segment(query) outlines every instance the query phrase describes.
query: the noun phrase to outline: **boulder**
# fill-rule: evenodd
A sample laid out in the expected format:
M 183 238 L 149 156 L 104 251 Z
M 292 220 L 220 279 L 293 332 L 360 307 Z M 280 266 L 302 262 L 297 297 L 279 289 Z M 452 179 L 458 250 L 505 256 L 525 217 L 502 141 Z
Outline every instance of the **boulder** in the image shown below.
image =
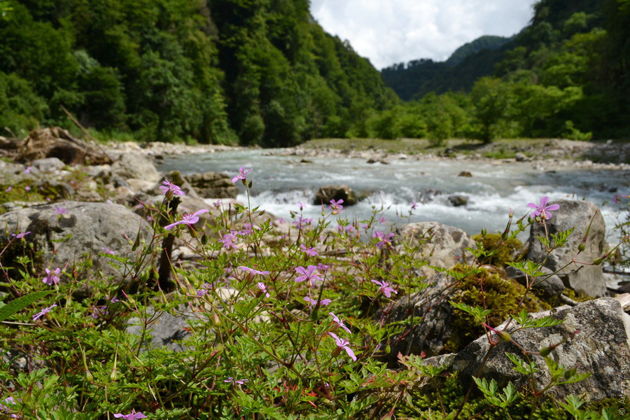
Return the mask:
M 515 155 L 515 160 L 518 162 L 525 162 L 529 160 L 529 158 L 525 154 L 521 152 L 517 152 Z
M 450 268 L 456 264 L 473 260 L 473 257 L 467 249 L 475 247 L 475 243 L 463 230 L 436 222 L 418 222 L 405 225 L 400 233 L 402 241 L 418 247 L 418 252 L 414 255 L 418 258 L 426 260 L 429 265 L 444 268 Z
M 356 195 L 352 189 L 345 185 L 330 185 L 321 187 L 316 193 L 314 199 L 313 204 L 318 205 L 325 204 L 325 205 L 329 204 L 331 200 L 343 200 L 343 206 L 351 206 L 356 204 L 358 200 Z
M 606 252 L 605 231 L 605 222 L 599 209 L 592 203 L 585 201 L 560 200 L 553 203 L 560 205 L 559 210 L 552 212 L 553 216 L 543 224 L 535 223 L 531 226 L 527 259 L 540 263 L 554 272 L 560 270 L 557 274 L 566 286 L 578 292 L 594 297 L 606 296 L 606 284 L 601 265 L 590 265 L 593 261 L 602 256 Z M 536 237 L 545 235 L 545 225 L 549 235 L 575 228 L 565 245 L 554 250 L 548 256 L 544 246 Z M 578 247 L 583 242 L 584 250 L 580 253 Z M 571 262 L 575 258 L 577 262 Z
M 467 205 L 469 201 L 469 197 L 460 194 L 456 194 L 448 197 L 449 203 L 454 207 L 458 207 L 465 206 Z
M 31 162 L 31 166 L 37 170 L 37 171 L 47 173 L 51 173 L 59 171 L 63 169 L 65 165 L 60 159 L 54 157 L 50 158 L 38 159 Z
M 197 192 L 201 197 L 208 198 L 236 198 L 239 191 L 235 184 L 231 182 L 231 178 L 227 175 L 215 172 L 206 172 L 183 176 L 184 178 Z
M 143 154 L 141 153 L 124 153 L 119 156 L 112 166 L 111 172 L 126 179 L 138 179 L 152 183 L 156 183 L 160 181 L 161 177 L 152 160 Z
M 186 349 L 181 342 L 189 336 L 189 321 L 194 320 L 203 320 L 203 313 L 196 313 L 192 311 L 185 305 L 180 305 L 173 313 L 165 312 L 160 312 L 156 315 L 154 308 L 148 308 L 146 316 L 150 321 L 146 327 L 149 331 L 144 335 L 144 322 L 139 318 L 135 317 L 128 320 L 127 324 L 126 333 L 133 334 L 144 337 L 143 348 L 146 349 L 162 347 L 175 352 L 183 351 Z
M 457 175 L 460 177 L 471 177 L 473 176 L 471 172 L 467 171 L 462 171 Z
M 499 271 L 490 267 L 481 269 L 468 267 L 464 270 L 456 269 L 461 276 L 452 277 L 445 273 L 438 273 L 428 278 L 427 287 L 423 290 L 401 298 L 382 311 L 381 315 L 386 322 L 400 322 L 407 325 L 406 330 L 391 342 L 390 361 L 398 354 L 423 354 L 431 356 L 446 352 L 457 351 L 477 338 L 483 331 L 471 316 L 452 306 L 450 302 L 464 303 L 471 306 L 481 306 L 491 311 L 487 318 L 487 322 L 493 325 L 501 324 L 512 313 L 525 309 L 533 313 L 550 307 L 531 294 L 527 294 L 526 289 L 516 281 L 502 277 Z
M 97 146 L 75 138 L 66 130 L 56 127 L 40 129 L 31 131 L 26 139 L 18 145 L 18 151 L 16 155 L 16 160 L 22 162 L 30 162 L 34 160 L 46 158 L 57 158 L 66 164 L 82 164 L 86 165 L 101 164 L 107 164 L 111 163 L 111 158 L 101 149 Z
M 402 321 L 417 316 L 419 321 L 411 325 L 399 336 L 393 339 L 389 359 L 393 361 L 398 353 L 405 355 L 423 353 L 431 356 L 442 353 L 450 336 L 450 325 L 452 325 L 452 309 L 448 301 L 450 297 L 450 287 L 454 283 L 445 273 L 438 273 L 428 280 L 429 286 L 424 291 L 405 296 L 396 301 L 382 312 L 381 316 L 388 322 Z
M 92 270 L 119 277 L 125 273 L 125 268 L 111 263 L 111 259 L 106 257 L 104 253 L 113 252 L 118 255 L 132 259 L 142 251 L 142 246 L 132 251 L 132 244 L 139 235 L 142 241 L 150 242 L 153 232 L 149 224 L 142 218 L 123 206 L 115 204 L 66 201 L 14 210 L 0 215 L 0 242 L 6 242 L 10 234 L 27 231 L 31 232 L 25 239 L 35 248 L 46 267 L 61 267 L 77 263 L 86 255 L 93 258 Z M 118 277 L 114 282 L 121 282 Z M 11 258 L 9 253 L 4 257 Z
M 563 398 L 570 394 L 585 395 L 587 400 L 599 400 L 609 398 L 630 398 L 630 316 L 623 311 L 620 302 L 614 298 L 602 298 L 582 303 L 574 307 L 563 306 L 547 312 L 532 314 L 534 318 L 549 316 L 564 321 L 560 325 L 549 327 L 520 329 L 513 321 L 508 329 L 511 335 L 512 342 L 501 341 L 495 346 L 490 346 L 487 335 L 480 337 L 449 360 L 453 368 L 464 373 L 460 377 L 470 380 L 470 376 L 493 378 L 501 385 L 506 385 L 510 381 L 518 385 L 526 385 L 527 377 L 517 372 L 513 364 L 505 355 L 509 352 L 525 358 L 521 351 L 534 352 L 527 355 L 540 371 L 534 375 L 534 386 L 541 391 L 550 381 L 551 377 L 543 359 L 537 352 L 544 348 L 557 346 L 548 355 L 565 368 L 575 368 L 578 373 L 591 373 L 589 377 L 580 382 L 552 387 L 549 392 L 556 397 Z M 506 325 L 502 325 L 496 328 L 501 331 Z

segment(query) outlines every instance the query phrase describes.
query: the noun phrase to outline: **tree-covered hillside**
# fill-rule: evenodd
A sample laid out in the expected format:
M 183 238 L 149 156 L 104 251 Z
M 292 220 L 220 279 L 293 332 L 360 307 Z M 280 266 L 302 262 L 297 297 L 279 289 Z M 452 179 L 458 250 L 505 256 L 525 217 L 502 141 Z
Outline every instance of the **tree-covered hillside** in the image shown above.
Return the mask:
M 468 56 L 453 67 L 423 59 L 404 65 L 397 65 L 383 71 L 384 79 L 405 99 L 419 99 L 400 108 L 392 123 L 398 130 L 388 129 L 387 136 L 416 136 L 419 127 L 425 127 L 423 134 L 436 139 L 452 136 L 480 138 L 487 141 L 497 137 L 566 137 L 575 139 L 600 138 L 630 138 L 630 123 L 627 119 L 630 109 L 630 0 L 540 0 L 534 7 L 534 16 L 530 24 L 506 44 L 495 50 L 486 49 Z M 433 114 L 417 110 L 437 101 L 445 106 Z M 387 111 L 375 117 L 374 127 L 380 127 L 378 121 L 392 117 Z M 419 116 L 425 122 L 416 122 L 412 128 L 407 123 L 411 115 Z M 437 129 L 430 129 L 429 120 L 442 121 Z M 430 92 L 445 93 L 442 97 Z M 455 95 L 451 91 L 467 92 Z
M 291 145 L 314 136 L 342 136 L 369 111 L 386 107 L 397 101 L 393 92 L 385 87 L 379 74 L 366 59 L 359 57 L 348 44 L 326 33 L 310 16 L 307 0 L 4 0 L 0 21 L 0 134 L 15 133 L 39 124 L 70 124 L 64 108 L 76 116 L 83 125 L 105 131 L 131 132 L 139 139 L 168 141 L 191 138 L 204 142 L 236 142 L 269 146 Z

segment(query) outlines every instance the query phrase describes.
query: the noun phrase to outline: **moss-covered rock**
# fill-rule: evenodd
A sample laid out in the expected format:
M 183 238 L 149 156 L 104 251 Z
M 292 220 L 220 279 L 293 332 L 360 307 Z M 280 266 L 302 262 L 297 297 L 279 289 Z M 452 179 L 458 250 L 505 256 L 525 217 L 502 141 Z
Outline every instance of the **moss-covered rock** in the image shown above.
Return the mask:
M 485 321 L 492 326 L 498 325 L 510 316 L 524 310 L 534 312 L 550 309 L 549 305 L 531 293 L 527 292 L 526 288 L 514 280 L 503 277 L 500 271 L 485 267 L 477 267 L 459 264 L 444 273 L 440 273 L 428 279 L 429 287 L 423 291 L 402 298 L 382 312 L 388 321 L 404 325 L 402 333 L 395 337 L 391 343 L 392 361 L 399 352 L 403 354 L 425 354 L 429 356 L 458 351 L 484 333 L 484 328 L 467 313 L 453 307 L 451 303 L 460 303 L 489 310 L 490 313 Z
M 476 243 L 486 251 L 485 254 L 478 257 L 479 263 L 497 266 L 504 266 L 509 262 L 520 260 L 522 256 L 519 254 L 523 247 L 522 242 L 516 238 L 504 238 L 500 233 L 489 233 L 483 232 L 472 237 Z
M 502 277 L 498 271 L 493 271 L 487 268 L 480 268 L 462 265 L 458 265 L 452 270 L 462 274 L 462 278 L 454 284 L 454 290 L 450 302 L 461 303 L 471 306 L 484 308 L 491 311 L 487 318 L 487 323 L 492 326 L 498 326 L 511 315 L 519 312 L 524 309 L 529 312 L 536 312 L 551 309 L 550 305 L 531 293 L 527 292 L 526 288 L 515 280 Z M 449 352 L 456 352 L 484 333 L 484 329 L 476 323 L 474 319 L 470 314 L 458 309 L 453 309 L 453 324 L 454 330 L 450 337 L 445 350 Z

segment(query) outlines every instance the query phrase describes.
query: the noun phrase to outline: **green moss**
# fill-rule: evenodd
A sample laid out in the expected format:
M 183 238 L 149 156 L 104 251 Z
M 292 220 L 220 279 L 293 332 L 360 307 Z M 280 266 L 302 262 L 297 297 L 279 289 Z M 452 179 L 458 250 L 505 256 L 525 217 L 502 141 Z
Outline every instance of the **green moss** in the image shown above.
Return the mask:
M 45 197 L 41 192 L 36 190 L 33 186 L 33 180 L 22 180 L 18 182 L 9 184 L 0 184 L 0 205 L 9 202 L 19 201 L 26 202 L 32 202 L 43 201 Z
M 473 235 L 472 239 L 476 241 L 478 245 L 488 252 L 488 255 L 479 257 L 478 260 L 483 264 L 488 264 L 502 267 L 508 262 L 516 261 L 520 259 L 518 253 L 522 248 L 523 246 L 522 242 L 516 238 L 510 238 L 504 239 L 501 234 L 495 233 L 484 233 Z
M 411 398 L 407 399 L 407 405 L 396 412 L 399 416 L 407 415 L 413 418 L 428 418 L 429 413 L 453 414 L 459 411 L 459 418 L 470 418 L 491 420 L 498 419 L 511 419 L 562 420 L 569 418 L 569 414 L 553 400 L 545 397 L 525 397 L 519 399 L 506 409 L 494 406 L 487 402 L 480 393 L 474 390 L 466 399 L 467 387 L 463 386 L 461 381 L 457 374 L 451 374 L 444 377 L 435 378 L 431 385 L 420 390 L 416 393 L 412 393 Z M 602 407 L 616 407 L 615 403 L 607 404 Z M 437 416 L 431 418 L 443 418 Z
M 464 276 L 456 283 L 452 301 L 491 310 L 486 322 L 494 327 L 500 324 L 511 315 L 519 312 L 524 309 L 529 312 L 536 312 L 551 309 L 551 306 L 532 294 L 526 292 L 526 288 L 514 280 L 504 278 L 497 272 L 493 272 L 487 269 L 461 265 L 457 265 L 453 270 Z M 445 352 L 456 352 L 484 333 L 483 328 L 477 324 L 472 316 L 458 309 L 454 309 L 453 333 L 447 342 Z

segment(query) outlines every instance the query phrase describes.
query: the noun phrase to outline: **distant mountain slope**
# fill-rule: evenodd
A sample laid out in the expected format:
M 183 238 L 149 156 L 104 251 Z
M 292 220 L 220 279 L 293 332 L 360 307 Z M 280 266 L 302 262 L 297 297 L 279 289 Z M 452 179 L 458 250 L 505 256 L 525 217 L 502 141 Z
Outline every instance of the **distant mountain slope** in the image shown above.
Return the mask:
M 513 38 L 482 37 L 457 49 L 446 62 L 436 62 L 426 59 L 414 60 L 406 64 L 400 63 L 386 68 L 381 71 L 386 84 L 392 88 L 404 101 L 422 97 L 430 92 L 443 93 L 449 91 L 469 90 L 478 78 L 495 74 L 504 74 L 509 68 L 497 68 L 498 65 L 517 51 L 535 51 L 542 45 L 557 43 L 577 32 L 587 32 L 601 23 L 601 14 L 605 0 L 542 0 L 534 5 L 534 15 L 529 25 Z M 573 26 L 565 24 L 576 13 L 584 18 L 583 22 L 576 18 Z
M 496 50 L 500 48 L 508 42 L 510 38 L 498 36 L 485 35 L 463 45 L 454 51 L 445 63 L 450 66 L 456 66 L 461 63 L 467 58 L 484 50 Z

